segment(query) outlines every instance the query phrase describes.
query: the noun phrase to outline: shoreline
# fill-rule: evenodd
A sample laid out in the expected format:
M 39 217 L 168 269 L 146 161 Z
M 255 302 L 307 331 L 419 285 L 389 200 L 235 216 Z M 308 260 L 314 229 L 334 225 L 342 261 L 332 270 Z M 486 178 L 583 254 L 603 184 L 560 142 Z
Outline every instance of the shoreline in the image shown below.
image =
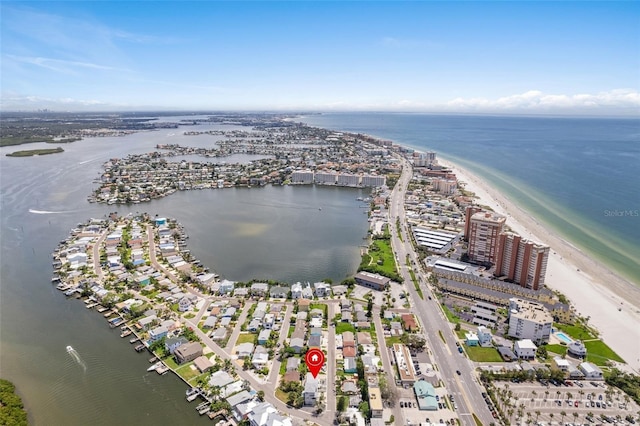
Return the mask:
M 589 317 L 589 324 L 599 332 L 602 338 L 637 374 L 640 370 L 640 297 L 640 288 L 615 273 L 597 260 L 591 258 L 577 247 L 553 232 L 481 178 L 464 168 L 449 160 L 438 159 L 439 164 L 453 169 L 459 182 L 465 183 L 465 189 L 474 192 L 480 203 L 488 206 L 507 217 L 507 226 L 522 236 L 547 245 L 551 248 L 545 283 L 549 288 L 565 294 L 580 316 Z M 629 341 L 636 343 L 630 345 Z

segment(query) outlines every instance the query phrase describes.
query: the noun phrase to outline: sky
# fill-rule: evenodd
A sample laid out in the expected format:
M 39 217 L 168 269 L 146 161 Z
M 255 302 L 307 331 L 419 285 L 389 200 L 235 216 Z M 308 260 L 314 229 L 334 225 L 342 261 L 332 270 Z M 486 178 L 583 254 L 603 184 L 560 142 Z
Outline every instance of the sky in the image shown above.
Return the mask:
M 62 111 L 106 111 L 143 109 L 198 110 L 367 111 L 624 115 L 640 116 L 640 2 L 481 2 L 327 2 L 300 1 L 278 2 L 176 2 L 128 1 L 0 2 L 0 109 L 4 111 L 47 109 Z

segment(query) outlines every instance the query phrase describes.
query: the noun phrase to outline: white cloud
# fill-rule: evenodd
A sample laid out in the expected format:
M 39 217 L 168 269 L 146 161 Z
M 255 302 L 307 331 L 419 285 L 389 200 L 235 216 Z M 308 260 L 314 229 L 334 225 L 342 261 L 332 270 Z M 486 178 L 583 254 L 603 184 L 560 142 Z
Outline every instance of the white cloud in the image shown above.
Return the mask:
M 78 69 L 84 69 L 110 71 L 127 72 L 130 70 L 114 67 L 92 63 L 59 59 L 40 57 L 34 57 L 11 55 L 6 55 L 6 58 L 20 62 L 38 66 L 47 69 L 63 73 L 72 74 Z
M 637 90 L 629 89 L 616 89 L 610 91 L 593 94 L 578 94 L 574 95 L 554 94 L 548 94 L 535 90 L 528 91 L 524 93 L 507 96 L 492 100 L 485 98 L 457 98 L 447 102 L 444 106 L 447 111 L 474 112 L 542 112 L 569 111 L 574 112 L 595 110 L 599 111 L 605 109 L 611 110 L 624 109 L 637 109 L 636 113 L 640 113 L 640 94 Z

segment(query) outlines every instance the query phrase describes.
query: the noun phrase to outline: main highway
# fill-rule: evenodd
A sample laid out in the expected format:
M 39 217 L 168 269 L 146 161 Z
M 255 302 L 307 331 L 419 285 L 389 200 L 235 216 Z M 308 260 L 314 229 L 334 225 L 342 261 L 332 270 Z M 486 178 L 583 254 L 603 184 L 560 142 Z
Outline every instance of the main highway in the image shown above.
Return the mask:
M 390 228 L 392 237 L 391 241 L 400 274 L 403 278 L 417 315 L 423 327 L 431 353 L 449 394 L 453 396 L 458 408 L 457 411 L 462 425 L 476 426 L 472 414 L 476 415 L 482 424 L 486 426 L 495 421 L 482 396 L 483 388 L 480 384 L 474 371 L 475 366 L 462 354 L 458 352 L 455 334 L 427 283 L 426 277 L 420 265 L 406 228 L 404 203 L 406 190 L 413 174 L 412 165 L 402 156 L 403 167 L 401 175 L 391 194 L 390 201 Z M 421 298 L 416 291 L 409 272 L 410 268 L 414 269 L 416 277 L 424 294 L 425 299 Z M 407 254 L 410 260 L 410 266 L 406 265 Z M 396 224 L 399 219 L 400 237 Z

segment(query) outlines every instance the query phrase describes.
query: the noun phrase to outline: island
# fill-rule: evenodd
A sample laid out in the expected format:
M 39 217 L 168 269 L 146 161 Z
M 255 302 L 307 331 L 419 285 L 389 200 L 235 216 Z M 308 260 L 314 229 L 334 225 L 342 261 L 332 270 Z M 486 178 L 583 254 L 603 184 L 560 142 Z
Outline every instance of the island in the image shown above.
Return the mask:
M 10 153 L 6 154 L 6 156 L 11 157 L 22 157 L 42 155 L 46 155 L 50 154 L 61 153 L 65 151 L 60 147 L 56 148 L 48 149 L 41 149 L 25 150 L 17 151 Z

